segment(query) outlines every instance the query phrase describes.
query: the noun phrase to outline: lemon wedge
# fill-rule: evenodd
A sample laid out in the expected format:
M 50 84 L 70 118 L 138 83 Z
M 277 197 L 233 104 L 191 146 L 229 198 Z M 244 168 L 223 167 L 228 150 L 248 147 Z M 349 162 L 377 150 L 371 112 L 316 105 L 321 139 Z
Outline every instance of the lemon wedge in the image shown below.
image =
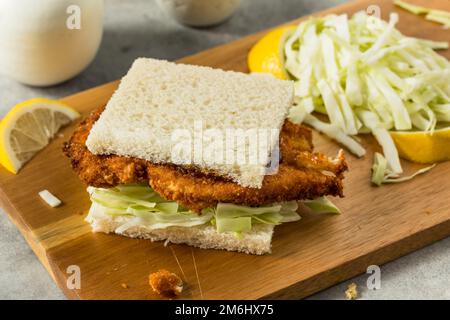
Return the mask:
M 390 133 L 398 149 L 400 157 L 418 163 L 433 163 L 448 160 L 450 160 L 450 127 L 447 128 L 439 129 L 432 132 L 405 132 L 399 131 Z
M 250 72 L 270 73 L 280 79 L 290 79 L 284 68 L 284 60 L 283 47 L 286 39 L 296 28 L 296 26 L 286 26 L 284 27 L 276 28 L 262 38 L 253 46 L 248 55 L 248 64 Z
M 37 152 L 45 147 L 60 129 L 62 127 L 69 124 L 75 119 L 79 117 L 79 113 L 59 101 L 42 98 L 36 98 L 21 103 L 13 107 L 11 110 L 0 123 L 0 163 L 9 171 L 16 174 L 24 164 L 32 158 Z

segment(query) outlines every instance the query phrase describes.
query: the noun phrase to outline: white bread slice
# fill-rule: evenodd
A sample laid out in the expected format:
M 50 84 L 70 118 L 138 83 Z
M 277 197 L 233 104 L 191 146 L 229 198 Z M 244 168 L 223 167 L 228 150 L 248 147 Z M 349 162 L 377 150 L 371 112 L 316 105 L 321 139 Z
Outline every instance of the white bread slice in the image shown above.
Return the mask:
M 178 244 L 184 244 L 205 249 L 221 249 L 231 251 L 236 251 L 249 254 L 262 255 L 271 252 L 271 243 L 274 226 L 270 225 L 255 225 L 250 232 L 245 233 L 239 238 L 232 233 L 228 232 L 224 233 L 218 233 L 214 227 L 210 225 L 203 225 L 191 227 L 171 227 L 163 229 L 150 229 L 142 225 L 132 226 L 121 232 L 120 227 L 129 222 L 132 218 L 125 216 L 110 216 L 101 212 L 91 212 L 85 220 L 91 224 L 93 232 L 114 233 L 133 238 L 139 238 L 148 239 L 152 241 L 165 241 Z
M 153 59 L 139 58 L 133 64 L 127 75 L 122 79 L 119 87 L 110 100 L 100 118 L 94 125 L 86 142 L 88 149 L 95 154 L 112 154 L 135 157 L 158 163 L 180 163 L 173 160 L 172 154 L 173 148 L 172 133 L 177 129 L 184 129 L 194 137 L 195 121 L 201 121 L 202 129 L 219 129 L 225 137 L 226 129 L 241 129 L 245 131 L 251 129 L 280 130 L 293 100 L 294 90 L 292 81 L 279 80 L 269 75 L 253 75 L 204 67 L 179 64 Z M 260 188 L 266 172 L 266 164 L 270 162 L 271 153 L 278 143 L 278 134 L 258 152 L 259 163 L 231 163 L 224 161 L 219 162 L 215 157 L 218 153 L 205 154 L 201 157 L 193 156 L 194 164 L 202 170 L 211 171 L 230 178 L 242 186 Z M 246 139 L 240 146 L 244 146 L 246 159 L 256 153 L 249 150 L 249 143 Z M 236 142 L 234 151 L 240 150 Z

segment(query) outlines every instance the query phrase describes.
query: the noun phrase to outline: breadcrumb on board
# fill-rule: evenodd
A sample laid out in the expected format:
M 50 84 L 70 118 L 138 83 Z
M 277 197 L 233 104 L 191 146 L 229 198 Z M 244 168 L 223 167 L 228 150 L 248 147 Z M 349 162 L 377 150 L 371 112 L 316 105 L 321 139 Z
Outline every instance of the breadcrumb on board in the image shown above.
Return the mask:
M 183 287 L 183 281 L 179 277 L 179 276 L 174 273 L 168 271 L 164 269 L 158 271 L 149 275 L 149 283 L 154 292 L 162 296 L 169 297 L 173 297 L 178 296 L 182 293 Z
M 357 285 L 354 283 L 350 283 L 352 284 L 349 284 L 346 291 L 345 290 L 345 295 L 348 301 L 349 300 L 354 300 L 358 298 L 358 296 Z

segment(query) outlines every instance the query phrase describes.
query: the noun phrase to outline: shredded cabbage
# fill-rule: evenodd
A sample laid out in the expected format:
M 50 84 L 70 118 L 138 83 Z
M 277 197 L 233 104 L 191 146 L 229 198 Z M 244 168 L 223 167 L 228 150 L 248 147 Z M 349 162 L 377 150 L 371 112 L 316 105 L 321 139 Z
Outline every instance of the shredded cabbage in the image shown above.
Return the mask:
M 296 212 L 298 208 L 298 205 L 296 201 L 292 201 L 288 202 L 274 204 L 270 206 L 250 207 L 226 203 L 219 203 L 215 210 L 215 222 L 218 232 L 232 231 L 237 232 L 247 231 L 251 229 L 252 224 L 260 224 L 260 223 L 276 225 L 286 222 L 299 221 L 300 217 Z
M 319 131 L 327 135 L 335 140 L 340 143 L 346 146 L 351 152 L 359 157 L 364 156 L 366 152 L 364 148 L 354 139 L 343 131 L 338 127 L 332 124 L 326 123 L 307 113 L 304 118 L 304 122 Z M 297 106 L 293 108 L 297 108 Z
M 86 221 L 93 221 L 95 217 L 106 215 L 117 217 L 129 217 L 128 221 L 119 227 L 116 232 L 121 233 L 134 226 L 144 226 L 150 230 L 166 228 L 175 226 L 182 227 L 189 227 L 208 224 L 213 224 L 218 232 L 232 232 L 237 236 L 252 229 L 253 225 L 260 224 L 278 225 L 282 223 L 297 221 L 301 218 L 297 213 L 298 207 L 297 201 L 280 202 L 269 206 L 250 207 L 227 203 L 220 203 L 214 208 L 204 209 L 201 215 L 187 210 L 173 201 L 168 201 L 159 196 L 152 188 L 147 185 L 131 184 L 133 185 L 123 185 L 108 189 L 89 187 L 88 192 L 93 203 Z M 333 212 L 338 213 L 339 211 L 329 200 L 324 197 L 316 199 L 303 201 L 313 212 Z
M 304 200 L 303 203 L 310 209 L 315 213 L 331 213 L 340 214 L 341 212 L 338 207 L 337 207 L 325 196 L 312 200 Z
M 92 204 L 87 220 L 92 221 L 95 217 L 105 215 L 131 218 L 115 231 L 120 233 L 134 226 L 144 226 L 151 230 L 176 226 L 181 227 L 189 227 L 207 224 L 213 224 L 218 232 L 233 232 L 238 236 L 251 230 L 252 226 L 256 224 L 263 224 L 278 225 L 282 223 L 297 221 L 300 217 L 297 212 L 298 202 L 292 201 L 278 203 L 268 206 L 250 207 L 226 203 L 220 203 L 214 208 L 204 209 L 201 215 L 187 210 L 173 201 L 168 201 L 159 196 L 149 185 L 132 184 L 118 186 L 108 189 L 89 187 L 88 191 Z M 315 200 L 307 200 L 308 204 L 314 207 Z M 318 199 L 321 204 L 323 199 Z
M 117 232 L 121 232 L 135 225 L 144 225 L 149 229 L 157 229 L 178 226 L 190 227 L 207 223 L 213 218 L 213 212 L 206 210 L 200 215 L 188 211 L 179 206 L 176 202 L 167 201 L 162 198 L 148 186 L 131 184 L 133 185 L 123 185 L 108 189 L 89 187 L 88 190 L 92 203 L 91 209 L 87 218 L 88 222 L 94 216 L 98 214 L 104 214 L 112 216 L 125 216 L 134 218 L 130 222 L 120 228 Z
M 438 126 L 448 126 L 450 121 L 450 62 L 432 50 L 448 48 L 448 42 L 439 42 L 404 36 L 395 27 L 399 16 L 395 13 L 391 13 L 389 23 L 361 11 L 349 18 L 345 15 L 331 15 L 323 17 L 313 17 L 299 24 L 296 31 L 285 42 L 284 51 L 286 59 L 285 68 L 295 82 L 295 105 L 289 113 L 289 118 L 296 123 L 305 123 L 322 132 L 346 147 L 359 158 L 365 154 L 365 150 L 352 136 L 362 133 L 372 133 L 382 148 L 386 165 L 382 179 L 376 178 L 376 184 L 387 183 L 394 179 L 398 182 L 407 180 L 411 177 L 401 178 L 402 168 L 396 147 L 389 133 L 390 130 L 411 130 L 432 131 Z M 422 13 L 432 14 L 441 17 L 448 17 L 449 12 L 420 8 L 406 4 L 406 8 Z M 312 115 L 314 111 L 328 116 L 329 122 L 322 121 Z
M 398 183 L 411 180 L 418 175 L 422 174 L 427 172 L 436 166 L 436 164 L 420 169 L 413 174 L 408 176 L 399 177 L 397 173 L 393 172 L 389 167 L 388 162 L 384 156 L 377 152 L 374 155 L 374 162 L 372 168 L 372 177 L 371 182 L 378 186 L 384 183 Z

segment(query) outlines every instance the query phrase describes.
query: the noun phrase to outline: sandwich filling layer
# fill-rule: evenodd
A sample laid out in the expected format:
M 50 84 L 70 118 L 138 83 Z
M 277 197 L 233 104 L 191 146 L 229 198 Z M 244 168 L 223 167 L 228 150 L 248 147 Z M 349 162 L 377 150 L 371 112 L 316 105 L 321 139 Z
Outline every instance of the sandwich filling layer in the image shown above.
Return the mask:
M 271 240 L 274 227 L 282 223 L 297 221 L 301 219 L 297 212 L 298 203 L 294 201 L 273 204 L 269 206 L 249 207 L 226 203 L 220 203 L 214 208 L 204 209 L 200 215 L 181 206 L 174 201 L 168 201 L 159 195 L 146 184 L 134 184 L 132 185 L 122 185 L 107 189 L 90 187 L 88 189 L 92 203 L 86 221 L 90 223 L 94 232 L 116 233 L 124 236 L 176 243 L 183 243 L 202 248 L 222 249 L 260 255 L 271 252 Z M 324 197 L 304 203 L 314 212 L 340 212 Z
M 327 195 L 342 196 L 343 192 L 342 182 L 347 166 L 342 153 L 335 159 L 329 158 L 322 154 L 313 152 L 312 137 L 311 132 L 308 128 L 293 124 L 286 120 L 280 135 L 280 142 L 281 160 L 277 174 L 266 176 L 260 189 L 243 187 L 229 179 L 200 172 L 193 168 L 163 164 L 156 164 L 137 158 L 114 155 L 95 155 L 88 150 L 85 143 L 93 124 L 97 121 L 103 111 L 102 108 L 95 111 L 79 125 L 70 139 L 64 146 L 64 152 L 70 158 L 72 167 L 78 174 L 81 180 L 89 186 L 101 188 L 111 188 L 116 186 L 137 183 L 147 183 L 160 195 L 169 201 L 175 201 L 187 209 L 200 213 L 203 209 L 214 208 L 220 203 L 231 203 L 246 206 L 265 206 L 294 200 L 313 199 Z
M 232 232 L 238 235 L 251 231 L 254 226 L 259 224 L 276 225 L 286 222 L 296 221 L 300 219 L 297 213 L 298 206 L 296 201 L 276 203 L 269 206 L 251 207 L 242 206 L 229 203 L 220 203 L 214 208 L 203 209 L 200 215 L 181 206 L 177 202 L 164 199 L 147 185 L 134 185 L 123 185 L 108 189 L 89 187 L 88 190 L 92 203 L 88 219 L 99 214 L 114 217 L 120 216 L 131 218 L 128 222 L 117 228 L 114 232 L 121 233 L 134 226 L 144 226 L 149 230 L 164 229 L 170 227 L 192 227 L 206 224 L 214 226 L 218 233 Z

